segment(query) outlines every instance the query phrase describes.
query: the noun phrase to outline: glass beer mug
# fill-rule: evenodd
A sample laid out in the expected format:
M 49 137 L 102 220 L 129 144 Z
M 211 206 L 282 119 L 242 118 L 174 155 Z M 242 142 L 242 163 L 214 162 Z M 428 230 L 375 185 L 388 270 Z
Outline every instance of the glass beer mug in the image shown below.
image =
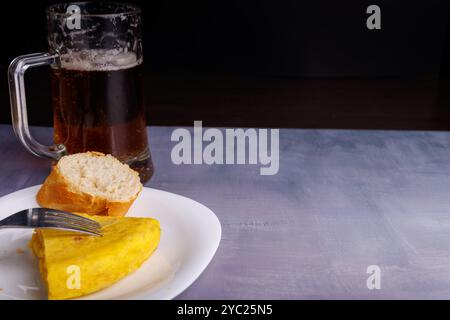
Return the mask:
M 14 131 L 21 142 L 32 154 L 57 160 L 64 155 L 88 151 L 97 151 L 114 156 L 139 172 L 142 182 L 148 181 L 154 172 L 148 144 L 143 100 L 141 19 L 140 9 L 131 5 L 111 2 L 58 3 L 47 8 L 48 34 L 49 52 L 19 56 L 8 67 L 12 116 Z M 43 146 L 31 136 L 28 126 L 24 74 L 28 67 L 50 65 L 51 95 L 54 118 L 54 146 Z

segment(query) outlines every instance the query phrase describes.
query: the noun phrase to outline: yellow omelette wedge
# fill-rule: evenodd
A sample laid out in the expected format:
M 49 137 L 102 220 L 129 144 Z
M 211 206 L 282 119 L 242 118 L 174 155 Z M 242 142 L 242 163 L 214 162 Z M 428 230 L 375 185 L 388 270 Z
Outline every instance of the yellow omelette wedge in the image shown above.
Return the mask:
M 68 299 L 83 296 L 105 288 L 109 286 L 138 269 L 157 247 L 160 239 L 160 226 L 157 220 L 149 218 L 92 216 L 86 216 L 102 224 L 102 237 L 83 235 L 68 231 L 45 229 L 36 230 L 30 243 L 30 247 L 38 258 L 40 271 L 48 290 L 48 298 L 52 300 Z

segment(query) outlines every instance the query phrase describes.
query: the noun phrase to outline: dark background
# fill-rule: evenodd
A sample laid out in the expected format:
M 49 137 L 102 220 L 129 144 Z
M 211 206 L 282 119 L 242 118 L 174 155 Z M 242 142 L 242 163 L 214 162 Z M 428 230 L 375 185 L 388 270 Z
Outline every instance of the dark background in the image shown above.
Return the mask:
M 426 0 L 348 0 L 344 1 L 322 0 L 208 0 L 186 1 L 160 0 L 156 1 L 128 1 L 140 5 L 143 11 L 146 100 L 148 123 L 152 125 L 192 125 L 194 120 L 203 120 L 203 126 L 238 126 L 336 128 L 402 129 L 450 130 L 450 32 L 448 24 L 449 6 L 446 1 Z M 32 1 L 17 0 L 2 3 L 0 67 L 0 123 L 10 123 L 10 116 L 6 72 L 9 62 L 17 55 L 47 50 L 46 35 L 45 7 L 49 4 L 62 1 Z M 36 125 L 52 125 L 52 115 L 50 105 L 48 68 L 40 68 L 27 71 L 27 89 L 30 123 Z M 366 9 L 371 3 L 381 6 L 382 30 L 368 30 L 366 26 Z

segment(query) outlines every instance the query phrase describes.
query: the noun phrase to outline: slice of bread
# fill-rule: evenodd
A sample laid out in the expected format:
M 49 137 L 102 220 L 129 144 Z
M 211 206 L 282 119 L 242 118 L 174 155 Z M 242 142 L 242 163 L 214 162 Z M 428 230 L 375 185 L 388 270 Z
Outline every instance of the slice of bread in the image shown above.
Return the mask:
M 96 215 L 121 216 L 125 215 L 131 205 L 138 195 L 142 188 L 138 173 L 119 161 L 111 155 L 107 155 L 97 152 L 85 152 L 62 157 L 53 168 L 37 195 L 37 201 L 40 206 L 59 210 Z

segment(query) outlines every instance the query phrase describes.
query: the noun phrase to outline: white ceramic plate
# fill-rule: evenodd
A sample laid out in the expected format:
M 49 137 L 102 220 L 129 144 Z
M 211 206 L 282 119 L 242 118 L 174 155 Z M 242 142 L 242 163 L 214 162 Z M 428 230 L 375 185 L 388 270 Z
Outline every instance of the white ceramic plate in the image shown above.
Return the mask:
M 153 217 L 160 221 L 162 232 L 160 245 L 150 258 L 142 265 L 140 269 L 110 287 L 85 297 L 83 299 L 172 299 L 190 286 L 206 267 L 213 257 L 218 247 L 221 237 L 221 225 L 215 214 L 205 206 L 188 198 L 167 192 L 149 188 L 144 188 L 138 198 L 132 206 L 127 216 L 145 217 Z M 32 231 L 21 229 L 1 229 L 0 234 L 0 299 L 46 299 L 45 288 L 41 282 L 36 259 L 27 245 L 30 239 Z M 21 190 L 0 198 L 0 219 L 27 208 L 38 206 L 35 200 L 35 196 L 40 186 L 36 186 Z

